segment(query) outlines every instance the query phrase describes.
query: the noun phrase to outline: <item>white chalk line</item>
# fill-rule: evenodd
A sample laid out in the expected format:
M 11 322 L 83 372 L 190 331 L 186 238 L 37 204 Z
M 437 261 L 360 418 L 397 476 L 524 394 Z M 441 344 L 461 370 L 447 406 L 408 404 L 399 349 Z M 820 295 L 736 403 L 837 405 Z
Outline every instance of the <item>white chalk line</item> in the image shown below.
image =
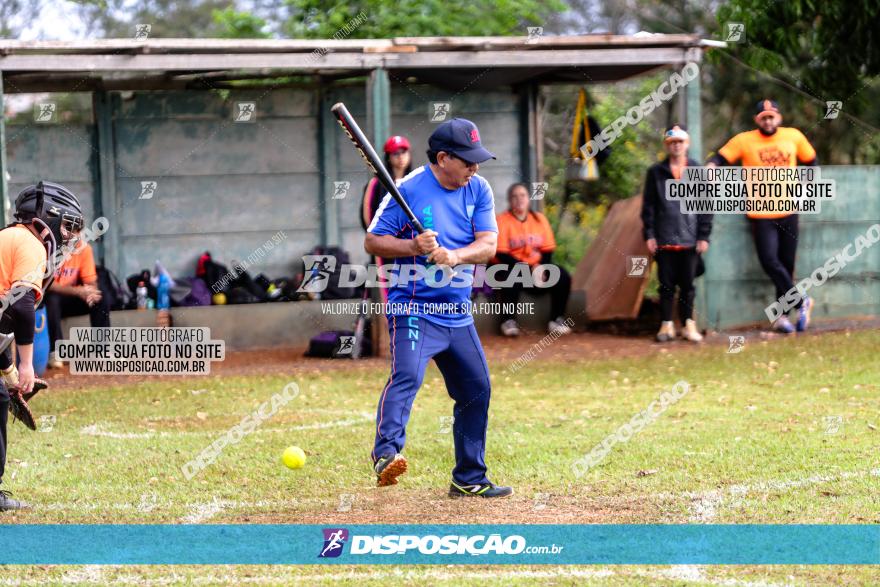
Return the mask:
M 34 512 L 49 511 L 60 511 L 76 513 L 81 513 L 98 511 L 103 512 L 120 512 L 161 513 L 171 506 L 172 502 L 146 501 L 142 498 L 140 503 L 128 502 L 105 503 L 53 502 L 45 504 L 33 503 Z M 199 511 L 216 502 L 220 504 L 223 509 L 237 508 L 256 509 L 273 509 L 289 507 L 294 504 L 310 505 L 313 501 L 317 506 L 326 502 L 318 498 L 291 500 L 261 500 L 253 502 L 230 500 L 220 500 L 215 497 L 212 502 L 197 502 L 187 503 L 183 507 L 192 511 Z
M 702 492 L 687 492 L 680 495 L 662 494 L 657 497 L 679 499 L 683 497 L 692 500 L 690 522 L 709 522 L 717 518 L 718 510 L 730 499 L 741 499 L 751 493 L 762 493 L 795 489 L 828 482 L 840 481 L 868 476 L 880 476 L 880 467 L 866 471 L 844 472 L 832 475 L 814 475 L 803 478 L 787 480 L 772 480 L 762 481 L 752 484 L 738 484 L 721 489 Z
M 116 439 L 139 439 L 172 438 L 188 436 L 212 437 L 224 434 L 227 430 L 192 430 L 170 431 L 124 432 L 118 432 L 107 430 L 104 424 L 96 423 L 80 428 L 79 433 L 83 435 Z M 319 430 L 331 428 L 349 427 L 373 421 L 374 414 L 364 412 L 358 414 L 357 417 L 328 422 L 320 422 L 309 424 L 294 425 L 281 428 L 271 428 L 259 427 L 254 429 L 250 434 L 269 433 L 288 433 L 294 431 Z

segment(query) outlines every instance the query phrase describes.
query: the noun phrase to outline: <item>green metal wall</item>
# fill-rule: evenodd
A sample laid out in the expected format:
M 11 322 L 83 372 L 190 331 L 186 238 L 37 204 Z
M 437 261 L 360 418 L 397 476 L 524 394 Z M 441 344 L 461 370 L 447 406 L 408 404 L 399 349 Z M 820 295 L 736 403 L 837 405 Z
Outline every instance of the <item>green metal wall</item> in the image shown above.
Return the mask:
M 369 177 L 362 162 L 340 130 L 328 108 L 337 101 L 344 101 L 366 130 L 371 124 L 366 114 L 367 88 L 361 84 L 317 89 L 283 89 L 221 92 L 211 91 L 114 92 L 94 95 L 94 121 L 80 124 L 13 124 L 7 130 L 11 193 L 44 176 L 67 184 L 82 197 L 88 216 L 102 213 L 110 220 L 111 232 L 103 238 L 107 265 L 123 277 L 161 260 L 174 275 L 192 275 L 198 255 L 207 249 L 227 265 L 234 259 L 244 260 L 281 229 L 288 237 L 252 267 L 252 273 L 263 271 L 271 276 L 290 275 L 299 269 L 301 256 L 317 243 L 342 244 L 357 262 L 366 260 L 359 216 L 362 191 Z M 521 96 L 513 90 L 492 92 L 472 91 L 459 95 L 429 87 L 390 84 L 390 132 L 407 135 L 413 144 L 414 165 L 425 163 L 426 140 L 437 124 L 430 121 L 433 102 L 451 102 L 453 116 L 468 117 L 480 125 L 485 145 L 499 156 L 480 170 L 495 188 L 497 204 L 502 207 L 507 184 L 520 179 Z M 255 102 L 257 115 L 253 122 L 234 122 L 236 102 Z M 350 188 L 343 198 L 334 199 L 335 182 L 349 182 Z M 153 198 L 142 198 L 142 182 L 157 181 Z
M 55 181 L 68 186 L 80 196 L 85 211 L 92 218 L 96 209 L 96 166 L 97 154 L 94 125 L 87 123 L 58 125 L 31 122 L 19 123 L 6 126 L 8 170 L 10 176 L 9 189 L 13 203 L 15 196 L 25 187 L 41 180 Z
M 270 92 L 235 92 L 225 97 L 217 92 L 141 92 L 128 96 L 113 93 L 111 102 L 116 194 L 112 203 L 122 274 L 128 274 L 161 259 L 175 275 L 193 274 L 198 255 L 206 249 L 225 262 L 243 260 L 281 229 L 288 237 L 258 264 L 258 269 L 273 275 L 290 275 L 295 258 L 316 243 L 320 222 L 320 198 L 317 145 L 317 106 L 314 92 L 299 90 L 279 90 Z M 234 122 L 236 102 L 255 102 L 256 116 L 253 122 Z M 156 193 L 152 199 L 141 199 L 142 181 L 157 181 Z
M 774 289 L 758 263 L 747 220 L 743 216 L 717 215 L 715 219 L 710 250 L 706 256 L 706 272 L 698 284 L 698 309 L 701 325 L 718 329 L 758 322 L 768 323 L 763 309 L 775 299 Z M 796 265 L 796 279 L 805 277 L 874 224 L 880 223 L 880 166 L 851 167 L 822 166 L 822 177 L 836 180 L 836 200 L 824 203 L 820 215 L 801 215 L 798 254 Z M 880 244 L 867 250 L 836 276 L 809 292 L 815 301 L 814 318 L 880 314 Z

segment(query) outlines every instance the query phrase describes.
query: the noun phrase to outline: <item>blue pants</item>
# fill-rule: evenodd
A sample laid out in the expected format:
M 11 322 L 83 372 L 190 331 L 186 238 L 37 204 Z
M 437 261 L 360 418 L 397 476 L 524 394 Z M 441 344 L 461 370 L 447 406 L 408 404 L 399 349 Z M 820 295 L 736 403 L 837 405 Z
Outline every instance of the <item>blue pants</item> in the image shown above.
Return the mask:
M 406 427 L 415 397 L 422 383 L 428 361 L 433 358 L 443 375 L 449 395 L 455 401 L 453 431 L 456 462 L 452 475 L 454 481 L 460 484 L 477 484 L 488 483 L 484 458 L 489 403 L 491 390 L 488 366 L 474 325 L 454 328 L 440 326 L 426 319 L 414 316 L 389 316 L 390 344 L 392 363 L 391 373 L 381 395 L 377 412 L 377 429 L 373 454 L 374 461 L 381 457 L 402 452 L 405 443 Z

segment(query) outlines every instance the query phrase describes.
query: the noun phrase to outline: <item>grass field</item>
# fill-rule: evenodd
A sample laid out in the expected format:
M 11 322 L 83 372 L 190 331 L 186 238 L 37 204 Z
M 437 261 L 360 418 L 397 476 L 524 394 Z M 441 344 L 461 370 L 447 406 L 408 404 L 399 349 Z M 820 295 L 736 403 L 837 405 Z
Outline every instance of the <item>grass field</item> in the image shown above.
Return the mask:
M 408 432 L 409 473 L 393 488 L 376 489 L 369 462 L 376 399 L 387 375 L 384 363 L 301 362 L 286 373 L 177 380 L 156 379 L 120 386 L 44 393 L 33 400 L 35 413 L 52 416 L 36 434 L 15 423 L 10 425 L 10 462 L 3 486 L 36 506 L 32 511 L 3 516 L 3 523 L 493 523 L 880 523 L 880 360 L 880 332 L 861 331 L 748 343 L 741 354 L 727 354 L 727 345 L 651 347 L 640 356 L 574 361 L 540 356 L 512 376 L 505 369 L 510 362 L 491 357 L 493 390 L 487 459 L 493 481 L 515 486 L 516 496 L 503 501 L 450 500 L 445 496 L 452 464 L 452 439 L 441 419 L 452 411 L 438 371 L 432 365 L 414 409 Z M 865 567 L 546 567 L 217 567 L 6 567 L 0 576 L 0 584 L 60 583 L 69 584 L 220 584 L 411 584 L 700 585 L 879 584 L 880 569 Z M 300 385 L 300 395 L 190 481 L 185 480 L 180 467 L 291 381 Z M 690 392 L 628 442 L 617 444 L 602 462 L 578 478 L 571 465 L 679 380 L 688 381 Z M 280 465 L 280 454 L 288 444 L 304 447 L 309 463 L 295 472 Z

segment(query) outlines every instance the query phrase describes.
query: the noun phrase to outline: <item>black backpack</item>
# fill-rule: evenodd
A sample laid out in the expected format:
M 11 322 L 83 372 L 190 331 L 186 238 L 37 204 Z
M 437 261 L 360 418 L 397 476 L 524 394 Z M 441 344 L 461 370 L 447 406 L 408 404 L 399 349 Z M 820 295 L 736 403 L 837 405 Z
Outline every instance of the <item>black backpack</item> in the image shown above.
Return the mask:
M 102 265 L 98 265 L 96 269 L 99 288 L 106 300 L 110 310 L 121 310 L 126 309 L 132 299 L 131 294 L 122 286 L 120 281 L 114 273 Z

